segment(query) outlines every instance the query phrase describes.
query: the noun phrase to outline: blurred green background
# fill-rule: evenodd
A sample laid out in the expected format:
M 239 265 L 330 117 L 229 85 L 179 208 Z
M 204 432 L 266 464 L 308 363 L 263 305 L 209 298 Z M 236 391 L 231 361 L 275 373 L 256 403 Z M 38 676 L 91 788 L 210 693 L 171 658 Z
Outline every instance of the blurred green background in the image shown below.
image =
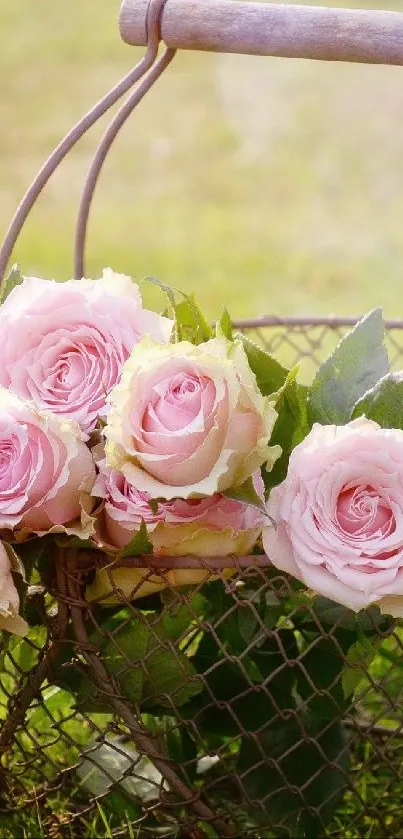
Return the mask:
M 403 69 L 197 53 L 178 55 L 167 72 L 132 117 L 116 143 L 103 172 L 91 218 L 86 274 L 95 277 L 105 264 L 139 278 L 149 273 L 186 290 L 194 290 L 210 318 L 225 304 L 235 317 L 265 314 L 359 314 L 377 304 L 391 317 L 403 317 L 402 291 L 403 265 Z M 136 62 L 141 52 L 120 42 L 117 21 L 119 3 L 111 0 L 3 0 L 0 9 L 0 236 L 5 230 L 19 198 L 49 152 L 74 122 Z M 80 189 L 97 140 L 106 124 L 105 120 L 80 142 L 53 178 L 26 226 L 15 253 L 23 272 L 58 278 L 72 277 L 72 239 Z M 391 0 L 389 8 L 403 9 L 403 0 Z

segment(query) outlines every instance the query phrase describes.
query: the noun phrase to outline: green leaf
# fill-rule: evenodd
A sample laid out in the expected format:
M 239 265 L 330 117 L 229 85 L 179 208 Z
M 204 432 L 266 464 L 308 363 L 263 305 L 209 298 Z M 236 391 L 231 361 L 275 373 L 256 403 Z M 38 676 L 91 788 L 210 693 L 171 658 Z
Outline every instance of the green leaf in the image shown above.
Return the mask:
M 286 378 L 284 382 L 278 390 L 271 394 L 271 397 L 276 404 L 284 396 L 286 392 L 291 390 L 296 381 L 297 376 L 299 371 L 299 365 L 295 365 L 287 374 Z
M 144 683 L 142 701 L 148 709 L 154 705 L 163 706 L 170 710 L 178 708 L 187 702 L 204 688 L 191 662 L 185 655 L 178 650 L 166 648 L 156 649 L 148 658 L 146 664 L 147 676 Z
M 290 371 L 284 367 L 273 357 L 261 348 L 242 333 L 237 333 L 234 338 L 241 341 L 248 359 L 249 365 L 256 377 L 257 384 L 263 396 L 274 394 L 282 388 L 286 381 Z
M 203 831 L 208 839 L 221 839 L 220 834 L 218 834 L 214 827 L 208 822 L 200 822 L 200 827 Z
M 272 445 L 280 445 L 282 449 L 282 454 L 275 463 L 271 471 L 263 473 L 266 490 L 269 490 L 283 481 L 287 473 L 289 459 L 292 451 L 298 443 L 300 443 L 309 432 L 310 428 L 307 417 L 307 402 L 308 388 L 291 379 L 288 387 L 282 391 L 276 405 L 278 415 L 270 441 Z
M 127 610 L 121 610 L 104 621 L 101 631 L 93 633 L 90 637 L 91 645 L 98 650 L 107 672 L 116 679 L 124 696 L 132 702 L 140 704 L 145 708 L 161 707 L 171 709 L 180 706 L 201 691 L 202 685 L 190 660 L 173 642 L 183 635 L 190 624 L 190 612 L 188 606 L 171 615 L 163 613 L 159 616 L 145 615 L 127 619 Z M 66 689 L 75 697 L 78 708 L 86 712 L 111 713 L 111 706 L 103 696 L 98 693 L 87 667 L 80 661 L 72 659 L 70 651 L 59 667 L 55 679 L 60 686 Z M 197 601 L 197 595 L 192 606 L 196 609 L 201 608 L 202 598 Z
M 59 686 L 53 684 L 46 687 L 42 692 L 42 699 L 40 704 L 31 706 L 28 716 L 28 724 L 32 730 L 46 730 L 50 720 L 57 717 L 61 718 L 69 713 L 72 708 L 74 701 L 70 692 L 61 689 Z
M 213 331 L 210 325 L 204 317 L 193 295 L 183 295 L 184 299 L 179 303 L 175 307 L 176 318 L 180 328 L 182 339 L 186 339 L 195 344 L 199 344 L 213 337 Z
M 384 377 L 356 403 L 353 410 L 352 417 L 356 418 L 363 415 L 379 424 L 382 428 L 392 428 L 403 429 L 403 372 L 391 373 Z
M 393 625 L 393 620 L 388 616 L 381 614 L 378 606 L 372 606 L 367 609 L 360 612 L 356 613 L 344 606 L 335 603 L 326 597 L 316 596 L 310 607 L 316 616 L 318 623 L 325 626 L 329 625 L 333 627 L 347 630 L 352 632 L 379 633 L 379 631 L 385 632 L 389 626 Z
M 292 410 L 298 418 L 295 422 L 292 448 L 299 444 L 307 435 L 311 429 L 311 424 L 308 415 L 308 402 L 309 388 L 305 385 L 298 383 L 296 383 L 294 388 L 285 394 L 285 398 L 292 402 Z
M 173 338 L 175 342 L 184 340 L 188 340 L 195 344 L 198 344 L 208 340 L 213 336 L 213 330 L 203 315 L 193 295 L 188 295 L 177 289 L 163 283 L 159 280 L 153 277 L 145 277 L 144 281 L 157 285 L 166 295 L 169 301 L 175 324 Z M 182 300 L 178 304 L 176 300 L 175 294 L 180 294 Z
M 93 680 L 93 675 L 88 667 L 81 662 L 75 660 L 63 662 L 57 669 L 51 680 L 73 697 L 76 706 L 80 712 L 89 713 L 110 714 L 113 712 L 113 708 L 104 695 L 100 694 Z
M 182 774 L 186 783 L 194 783 L 196 777 L 197 761 L 197 749 L 195 741 L 191 737 L 188 730 L 185 726 L 172 726 L 172 718 L 165 717 L 164 721 L 164 740 L 166 744 L 169 757 L 173 760 L 176 765 L 176 770 Z
M 282 612 L 282 603 L 271 589 L 262 588 L 254 589 L 248 586 L 243 586 L 238 589 L 237 595 L 241 601 L 241 603 L 245 602 L 245 608 L 241 604 L 238 610 L 238 620 L 242 636 L 246 640 L 244 632 L 249 633 L 249 629 L 251 621 L 242 617 L 246 611 L 246 604 L 248 604 L 248 611 L 254 618 L 256 628 L 257 636 L 261 634 L 267 635 L 266 629 L 271 629 L 275 627 Z M 257 612 L 264 626 L 264 630 L 255 617 L 255 612 Z M 241 628 L 241 624 L 244 628 L 242 632 Z M 259 643 L 256 639 L 255 643 Z
M 220 333 L 224 335 L 228 340 L 233 341 L 232 322 L 229 314 L 226 308 L 224 308 L 221 317 L 216 326 L 216 334 Z
M 101 650 L 103 663 L 110 674 L 116 677 L 123 692 L 127 698 L 150 707 L 155 704 L 172 709 L 172 706 L 178 707 L 200 692 L 202 687 L 191 661 L 171 643 L 169 636 L 173 626 L 164 624 L 164 616 L 157 619 L 151 616 L 142 615 L 127 622 L 114 631 L 111 638 L 99 635 L 92 637 L 91 642 Z
M 118 819 L 117 828 L 122 827 L 122 819 L 124 819 L 123 825 L 127 830 L 127 825 L 141 819 L 143 815 L 143 810 L 141 802 L 136 800 L 126 791 L 126 787 L 130 787 L 132 781 L 134 793 L 136 780 L 139 788 L 141 788 L 141 781 L 136 778 L 134 782 L 131 777 L 122 773 L 124 780 L 117 786 L 113 786 L 111 790 L 102 798 L 102 811 L 104 812 L 108 833 L 103 834 L 106 836 L 114 836 L 111 832 L 111 826 L 116 818 Z M 90 763 L 90 772 L 96 772 L 96 767 Z
M 323 719 L 331 719 L 339 717 L 345 712 L 346 706 L 341 682 L 343 669 L 345 665 L 345 658 L 340 651 L 337 642 L 332 638 L 317 638 L 300 658 L 300 668 L 298 673 L 297 688 L 299 694 L 306 703 L 310 713 Z
M 267 516 L 266 506 L 264 502 L 255 489 L 252 477 L 249 477 L 242 485 L 225 490 L 223 493 L 227 498 L 247 504 L 256 508 Z
M 256 634 L 259 625 L 253 611 L 248 607 L 243 609 L 239 610 L 238 619 L 238 630 L 245 644 L 248 644 Z
M 279 835 L 304 836 L 315 837 L 324 835 L 324 829 L 339 801 L 346 783 L 345 774 L 348 768 L 348 752 L 346 736 L 339 722 L 328 723 L 315 719 L 300 710 L 298 717 L 293 716 L 282 723 L 278 718 L 259 734 L 258 743 L 255 738 L 244 737 L 240 751 L 236 772 L 242 777 L 242 784 L 255 806 L 252 813 L 257 823 L 269 827 Z
M 375 309 L 365 317 L 340 341 L 332 355 L 320 367 L 313 383 L 309 398 L 309 413 L 311 421 L 326 424 L 346 424 L 351 418 L 353 409 L 358 400 L 384 376 L 388 373 L 388 360 L 384 342 L 384 326 L 380 309 Z
M 19 285 L 23 283 L 24 277 L 22 276 L 18 265 L 14 264 L 11 269 L 5 280 L 1 290 L 0 297 L 0 304 L 4 302 L 14 288 Z
M 235 337 L 242 341 L 250 366 L 256 377 L 258 387 L 264 396 L 271 395 L 276 402 L 276 408 L 278 415 L 270 441 L 272 445 L 280 444 L 282 453 L 270 472 L 262 471 L 266 489 L 269 490 L 283 480 L 287 472 L 289 457 L 292 450 L 308 433 L 310 428 L 307 417 L 307 401 L 308 389 L 294 381 L 298 372 L 298 367 L 294 367 L 291 371 L 282 366 L 278 361 L 244 335 L 239 334 Z
M 180 327 L 177 321 L 176 312 L 176 306 L 175 291 L 177 290 L 154 277 L 148 276 L 143 278 L 142 282 L 147 282 L 160 288 L 164 292 L 168 299 L 171 308 L 171 312 L 174 318 L 174 332 L 173 337 L 175 342 L 182 340 L 182 337 Z
M 150 498 L 147 502 L 154 516 L 158 514 L 159 506 L 159 500 L 155 498 Z
M 352 645 L 347 654 L 346 659 L 348 666 L 343 669 L 342 678 L 342 687 L 344 695 L 347 698 L 351 696 L 362 681 L 367 676 L 369 667 L 378 651 L 378 647 L 382 640 L 381 638 L 377 639 L 378 643 L 371 641 L 365 636 L 361 634 L 361 637 Z
M 8 557 L 12 571 L 20 575 L 26 583 L 26 577 L 24 564 L 19 554 L 16 550 L 16 547 L 6 542 L 2 542 L 2 544 Z
M 148 537 L 148 532 L 144 520 L 142 520 L 139 531 L 138 531 L 133 539 L 121 550 L 117 553 L 117 560 L 123 558 L 139 556 L 151 554 L 153 550 L 153 546 Z
M 25 638 L 16 636 L 12 636 L 8 644 L 8 653 L 11 663 L 16 666 L 17 672 L 26 674 L 30 672 L 37 663 L 41 650 L 45 643 L 47 632 L 44 626 L 31 627 L 28 634 Z M 7 664 L 7 670 L 9 670 L 9 664 Z
M 279 714 L 277 709 L 293 707 L 293 700 L 288 689 L 281 679 L 274 676 L 264 689 L 256 680 L 252 691 L 246 656 L 239 651 L 236 655 L 240 660 L 239 664 L 235 661 L 230 662 L 223 654 L 210 635 L 206 634 L 203 638 L 196 655 L 192 660 L 208 688 L 190 701 L 181 712 L 188 719 L 197 718 L 197 725 L 200 732 L 216 735 L 220 738 L 225 737 L 239 737 L 242 725 L 247 731 L 254 731 L 265 725 Z M 273 655 L 269 663 L 272 674 L 281 667 L 282 661 L 279 653 Z M 233 655 L 233 648 L 223 643 L 227 655 Z M 256 665 L 255 670 L 262 679 Z M 243 652 L 246 646 L 243 640 Z
M 253 588 L 252 584 L 239 586 L 237 590 L 237 596 L 239 602 L 236 609 L 233 595 L 226 592 L 220 581 L 210 583 L 205 591 L 205 598 L 209 609 L 208 614 L 210 622 L 216 623 L 215 632 L 225 648 L 233 655 L 240 655 L 244 653 L 246 639 L 250 640 L 251 636 L 252 620 L 256 639 L 249 655 L 253 656 L 256 648 L 261 648 L 262 644 L 272 644 L 271 651 L 279 654 L 277 638 L 282 638 L 282 644 L 288 647 L 290 642 L 285 643 L 285 637 L 290 635 L 294 644 L 294 634 L 287 629 L 283 638 L 283 630 L 279 630 L 279 635 L 274 635 L 268 631 L 274 627 L 281 612 L 281 603 L 274 593 L 265 587 L 262 589 L 260 576 L 256 583 L 259 588 Z M 214 640 L 210 645 L 206 634 L 199 648 L 198 653 L 204 648 L 210 648 L 211 655 L 219 658 L 220 648 L 214 648 Z
M 209 622 L 214 622 L 215 629 L 214 636 L 209 632 L 203 634 L 192 662 L 209 687 L 186 706 L 186 717 L 197 716 L 199 730 L 218 737 L 239 737 L 241 725 L 248 731 L 256 730 L 278 715 L 278 709 L 295 709 L 293 694 L 296 677 L 296 668 L 288 664 L 284 657 L 294 661 L 298 654 L 294 633 L 290 630 L 266 631 L 259 620 L 248 620 L 247 614 L 267 618 L 269 628 L 273 623 L 273 615 L 268 612 L 278 605 L 268 592 L 245 592 L 245 598 L 234 611 L 234 597 L 227 594 L 220 583 L 212 583 L 208 585 Z M 250 645 L 250 651 L 245 655 L 245 647 Z M 253 607 L 248 605 L 253 596 Z M 251 692 L 251 682 L 255 688 Z
M 202 594 L 198 592 L 189 600 L 189 606 L 183 603 L 172 590 L 168 589 L 161 592 L 161 597 L 164 607 L 160 619 L 162 626 L 162 633 L 165 638 L 174 641 L 180 641 L 192 627 L 196 619 L 200 619 L 207 610 L 208 606 L 208 602 Z

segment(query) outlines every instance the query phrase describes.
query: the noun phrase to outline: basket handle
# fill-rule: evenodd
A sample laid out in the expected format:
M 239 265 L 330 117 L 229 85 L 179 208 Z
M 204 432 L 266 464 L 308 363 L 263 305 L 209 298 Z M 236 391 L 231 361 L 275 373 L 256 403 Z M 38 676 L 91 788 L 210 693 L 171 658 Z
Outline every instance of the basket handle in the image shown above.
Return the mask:
M 78 279 L 84 274 L 84 250 L 89 211 L 96 184 L 106 156 L 118 132 L 133 110 L 173 58 L 176 48 L 341 61 L 403 65 L 403 14 L 395 12 L 279 5 L 228 0 L 170 0 L 165 7 L 166 0 L 123 0 L 120 15 L 120 29 L 122 37 L 128 44 L 147 45 L 146 53 L 139 63 L 71 129 L 46 161 L 25 194 L 14 215 L 0 250 L 0 292 L 8 262 L 26 219 L 48 180 L 67 154 L 84 134 L 126 93 L 144 76 L 143 81 L 130 95 L 109 126 L 96 151 L 84 187 L 77 221 L 75 252 L 75 274 Z M 167 48 L 158 61 L 158 50 L 161 37 Z
M 160 15 L 166 0 L 147 0 L 147 7 L 145 11 L 145 43 L 147 47 L 146 53 L 137 65 L 119 82 L 88 112 L 81 119 L 67 134 L 57 146 L 45 162 L 32 182 L 20 203 L 12 219 L 0 249 L 0 292 L 4 281 L 4 277 L 7 265 L 23 226 L 38 197 L 46 185 L 51 176 L 68 153 L 87 131 L 153 67 L 157 59 L 160 40 Z
M 382 11 L 249 2 L 232 0 L 168 0 L 161 21 L 161 36 L 167 46 L 176 49 L 194 50 L 352 62 L 403 65 L 403 14 L 391 11 Z M 147 0 L 123 0 L 120 15 L 120 29 L 123 40 L 128 44 L 140 46 L 146 43 L 146 20 Z

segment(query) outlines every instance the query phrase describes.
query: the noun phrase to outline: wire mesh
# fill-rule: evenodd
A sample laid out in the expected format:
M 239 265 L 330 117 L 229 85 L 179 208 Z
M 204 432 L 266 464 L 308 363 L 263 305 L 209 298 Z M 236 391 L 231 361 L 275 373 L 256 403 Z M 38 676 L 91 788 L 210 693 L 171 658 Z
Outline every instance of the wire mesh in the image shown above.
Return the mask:
M 251 340 L 260 345 L 289 367 L 298 364 L 300 368 L 300 378 L 307 383 L 311 382 L 319 365 L 332 351 L 338 342 L 354 325 L 360 317 L 343 317 L 283 318 L 270 316 L 257 319 L 241 320 L 236 323 L 236 327 L 241 331 L 246 333 Z M 397 319 L 386 321 L 386 341 L 391 369 L 401 369 L 403 353 L 403 322 Z
M 313 600 L 296 582 L 283 577 L 258 555 L 225 572 L 216 565 L 192 568 L 192 586 L 170 587 L 172 569 L 144 568 L 142 579 L 124 594 L 113 564 L 106 568 L 114 605 L 102 598 L 89 603 L 85 597 L 99 558 L 83 552 L 64 560 L 62 552 L 49 566 L 46 591 L 32 591 L 32 606 L 46 623 L 31 630 L 28 640 L 13 638 L 2 658 L 0 682 L 0 754 L 4 755 L 0 779 L 0 809 L 4 813 L 39 810 L 49 837 L 86 835 L 89 821 L 106 818 L 112 835 L 205 837 L 210 835 L 251 837 L 306 836 L 401 836 L 403 808 L 397 791 L 402 788 L 403 630 L 371 609 L 357 618 L 324 598 Z M 315 366 L 349 325 L 349 321 L 304 322 L 277 321 L 240 323 L 238 327 L 272 351 Z M 402 327 L 393 322 L 388 329 L 388 341 L 397 367 L 401 356 Z M 143 598 L 135 586 L 153 583 L 156 591 Z M 377 653 L 366 665 L 366 646 L 377 644 Z

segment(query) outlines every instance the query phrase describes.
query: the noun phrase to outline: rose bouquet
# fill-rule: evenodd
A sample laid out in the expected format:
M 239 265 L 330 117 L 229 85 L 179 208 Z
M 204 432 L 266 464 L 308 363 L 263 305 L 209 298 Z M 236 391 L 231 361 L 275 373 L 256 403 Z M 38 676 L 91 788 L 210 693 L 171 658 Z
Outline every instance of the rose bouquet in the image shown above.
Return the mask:
M 167 310 L 162 316 L 145 308 L 137 284 L 107 268 L 100 279 L 62 282 L 24 278 L 13 268 L 0 305 L 0 621 L 6 639 L 45 625 L 57 667 L 52 678 L 86 713 L 105 712 L 105 694 L 91 695 L 91 667 L 109 676 L 129 702 L 163 719 L 180 707 L 189 720 L 194 712 L 205 741 L 217 743 L 216 719 L 211 717 L 211 695 L 221 702 L 235 702 L 235 711 L 219 713 L 220 737 L 234 737 L 234 719 L 252 732 L 290 707 L 303 721 L 304 729 L 333 760 L 333 770 L 322 767 L 336 800 L 345 758 L 335 712 L 342 713 L 357 681 L 350 674 L 339 689 L 349 656 L 368 659 L 368 642 L 361 648 L 363 633 L 374 640 L 376 629 L 389 630 L 392 617 L 403 617 L 403 376 L 389 372 L 381 312 L 374 310 L 342 339 L 309 386 L 298 382 L 298 369 L 289 370 L 243 334 L 234 334 L 226 311 L 213 328 L 206 321 L 193 298 L 166 288 Z M 301 803 L 292 811 L 280 795 L 284 775 L 296 787 L 296 765 L 320 775 L 310 744 L 287 769 L 272 771 L 269 786 L 279 798 L 269 808 L 276 824 L 301 825 Z M 253 768 L 260 760 L 255 742 L 238 746 L 237 765 L 252 798 L 267 795 L 267 784 Z M 299 737 L 286 715 L 277 734 L 285 751 Z M 59 645 L 71 637 L 70 618 L 85 656 Z M 284 674 L 284 659 L 303 657 L 304 670 Z M 235 617 L 234 602 L 252 606 L 249 621 Z M 274 753 L 277 747 L 269 728 L 260 747 Z M 332 626 L 332 638 L 325 640 L 318 631 L 317 620 Z M 319 733 L 322 719 L 332 720 L 330 739 Z M 336 660 L 330 645 L 336 642 L 345 659 Z M 311 697 L 315 678 L 323 698 Z M 135 673 L 124 667 L 128 660 L 137 662 Z M 253 703 L 246 701 L 251 682 L 254 686 Z M 208 639 L 205 621 L 217 628 Z M 115 712 L 123 707 L 120 699 L 111 701 Z M 259 566 L 256 580 L 248 573 Z M 313 797 L 321 791 L 312 783 Z
M 403 464 L 402 378 L 389 372 L 379 311 L 369 314 L 339 345 L 331 358 L 321 367 L 310 389 L 297 383 L 295 370 L 289 371 L 242 335 L 233 336 L 226 312 L 212 330 L 191 297 L 177 303 L 172 290 L 167 290 L 171 311 L 164 317 L 144 308 L 138 286 L 129 278 L 106 269 L 99 280 L 57 282 L 23 277 L 14 268 L 0 311 L 0 366 L 1 466 L 0 523 L 4 544 L 4 629 L 17 619 L 18 595 L 12 583 L 10 549 L 21 572 L 17 545 L 45 536 L 67 545 L 90 547 L 104 554 L 108 571 L 99 568 L 87 589 L 88 597 L 114 602 L 110 582 L 127 597 L 139 597 L 165 586 L 148 575 L 146 569 L 119 567 L 120 557 L 150 553 L 162 557 L 191 555 L 211 558 L 249 554 L 261 540 L 271 564 L 304 582 L 312 590 L 357 611 L 376 602 L 388 614 L 399 615 L 403 612 Z M 207 577 L 205 571 L 178 568 L 166 577 L 165 585 L 191 584 Z
M 264 487 L 259 468 L 271 469 L 282 450 L 269 442 L 277 416 L 274 400 L 261 393 L 241 341 L 227 338 L 219 324 L 213 333 L 192 301 L 188 300 L 185 315 L 195 319 L 188 328 L 175 307 L 173 320 L 145 309 L 136 283 L 107 269 L 100 280 L 69 281 L 65 283 L 22 277 L 15 270 L 13 285 L 0 309 L 0 351 L 3 362 L 0 371 L 3 463 L 0 526 L 6 543 L 15 545 L 39 537 L 64 534 L 99 552 L 109 559 L 138 553 L 138 544 L 160 556 L 189 554 L 211 556 L 249 553 L 260 537 L 265 516 Z M 117 570 L 113 574 L 126 596 L 142 596 L 163 586 L 152 581 L 138 586 L 147 569 Z M 167 577 L 169 584 L 190 584 L 206 577 L 206 572 L 178 570 Z M 89 598 L 103 595 L 112 579 L 100 569 L 87 591 Z M 13 590 L 9 611 L 14 620 L 18 597 Z M 5 560 L 5 591 L 10 587 L 10 563 Z

